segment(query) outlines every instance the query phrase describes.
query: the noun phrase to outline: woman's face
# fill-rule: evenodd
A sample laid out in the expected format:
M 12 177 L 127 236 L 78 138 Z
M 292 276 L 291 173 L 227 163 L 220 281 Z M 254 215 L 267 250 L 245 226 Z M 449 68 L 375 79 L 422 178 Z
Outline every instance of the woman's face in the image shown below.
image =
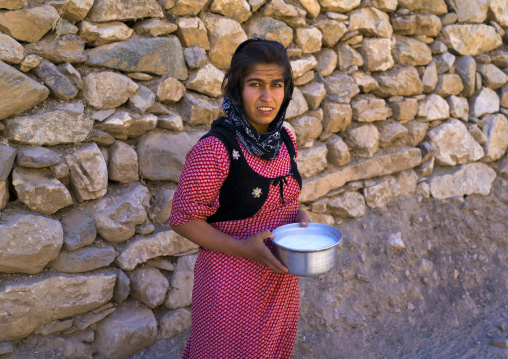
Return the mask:
M 284 78 L 282 69 L 277 64 L 256 64 L 253 69 L 243 80 L 243 89 L 241 95 L 242 111 L 244 116 L 249 122 L 259 133 L 263 133 L 267 131 L 271 122 L 274 120 L 279 110 L 284 99 Z

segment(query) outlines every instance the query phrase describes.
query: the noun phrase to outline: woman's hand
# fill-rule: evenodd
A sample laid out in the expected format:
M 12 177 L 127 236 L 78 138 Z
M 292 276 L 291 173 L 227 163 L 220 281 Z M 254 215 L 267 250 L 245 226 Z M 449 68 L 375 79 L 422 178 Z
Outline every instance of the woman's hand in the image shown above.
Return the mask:
M 264 231 L 256 234 L 244 240 L 239 241 L 238 245 L 239 245 L 240 252 L 238 256 L 245 258 L 266 266 L 274 272 L 277 273 L 287 273 L 289 270 L 280 263 L 265 244 L 263 240 L 269 238 L 271 239 L 275 237 L 268 229 Z
M 304 210 L 300 209 L 299 209 L 296 214 L 294 222 L 296 223 L 300 223 L 301 227 L 305 227 L 308 225 L 309 219 Z

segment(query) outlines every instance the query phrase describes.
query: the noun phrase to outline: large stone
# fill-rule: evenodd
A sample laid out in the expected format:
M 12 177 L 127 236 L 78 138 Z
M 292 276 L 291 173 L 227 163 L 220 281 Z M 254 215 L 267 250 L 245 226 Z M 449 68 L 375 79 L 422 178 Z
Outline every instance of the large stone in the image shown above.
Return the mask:
M 400 139 L 402 139 L 406 137 L 408 133 L 408 129 L 400 123 L 392 121 L 385 122 L 375 123 L 380 135 L 379 142 L 379 146 L 383 148 L 390 146 Z
M 185 92 L 185 87 L 180 81 L 175 78 L 169 77 L 165 77 L 151 82 L 150 86 L 156 95 L 157 101 L 170 105 L 175 103 L 179 101 L 184 96 Z M 224 76 L 222 73 L 222 77 Z
M 323 83 L 316 82 L 312 82 L 301 88 L 301 92 L 305 99 L 310 109 L 313 110 L 319 108 L 326 95 L 326 89 Z
M 267 4 L 263 8 L 261 12 L 261 16 L 274 18 L 278 20 L 283 21 L 293 28 L 300 28 L 306 26 L 305 14 L 306 16 L 306 11 L 282 0 L 273 0 Z
M 391 23 L 394 31 L 401 35 L 424 35 L 430 37 L 436 37 L 440 33 L 442 26 L 440 18 L 435 15 L 429 14 L 410 14 L 401 16 L 397 15 L 391 18 Z
M 339 40 L 344 36 L 347 31 L 347 26 L 342 22 L 337 21 L 329 19 L 324 19 L 316 22 L 314 25 L 316 27 L 322 32 L 322 42 L 324 46 L 330 48 L 336 45 Z
M 348 191 L 340 195 L 330 198 L 327 204 L 327 211 L 332 214 L 338 216 L 342 218 L 360 218 L 364 216 L 366 212 L 366 208 L 365 201 L 364 197 L 359 193 L 355 191 Z
M 184 164 L 186 154 L 204 133 L 200 132 L 191 134 L 184 132 L 176 134 L 160 132 L 154 131 L 142 136 L 138 144 L 137 148 L 139 163 L 139 172 L 142 177 L 153 180 L 169 180 L 177 183 Z
M 463 84 L 464 88 L 462 94 L 463 96 L 468 97 L 472 96 L 475 91 L 476 66 L 475 60 L 470 56 L 463 56 L 456 59 L 455 64 L 455 70 L 457 74 L 461 77 Z
M 96 144 L 93 143 L 76 151 L 66 156 L 65 160 L 70 170 L 70 176 L 71 186 L 78 202 L 99 198 L 105 195 L 107 191 L 108 182 L 107 165 L 102 153 Z
M 364 66 L 364 61 L 361 54 L 353 48 L 348 44 L 343 42 L 340 42 L 337 47 L 338 59 L 338 64 L 339 70 L 344 71 L 355 65 L 359 67 Z M 372 49 L 370 46 L 368 49 Z
M 419 165 L 421 161 L 421 151 L 416 148 L 398 148 L 387 153 L 379 154 L 369 159 L 362 159 L 349 164 L 336 170 L 304 182 L 300 198 L 300 202 L 310 202 L 324 196 L 330 191 L 341 187 L 347 182 L 368 179 L 375 177 L 387 175 L 413 168 Z
M 37 6 L 32 8 L 5 12 L 0 13 L 0 31 L 12 37 L 17 40 L 25 42 L 35 42 L 39 40 L 50 30 L 55 26 L 60 17 L 54 7 L 47 5 Z
M 490 0 L 480 0 L 471 2 L 467 0 L 455 0 L 450 2 L 451 7 L 457 15 L 459 22 L 464 23 L 483 23 L 487 18 L 489 7 Z
M 126 41 L 99 46 L 93 49 L 87 51 L 88 60 L 87 63 L 92 66 L 105 67 L 122 71 L 131 72 L 144 72 L 161 76 L 170 76 L 180 80 L 186 79 L 188 74 L 183 54 L 183 50 L 180 42 L 176 36 L 170 34 L 170 36 L 158 38 L 140 38 L 130 39 Z
M 170 0 L 164 0 L 165 8 L 170 14 L 179 16 L 192 15 L 197 15 L 202 9 L 209 0 L 182 0 L 178 1 Z
M 323 107 L 324 116 L 323 117 L 323 130 L 333 133 L 343 131 L 348 128 L 351 123 L 352 119 L 352 109 L 350 105 L 346 104 L 331 102 L 326 101 Z
M 187 255 L 179 258 L 174 272 L 171 278 L 171 286 L 166 300 L 164 306 L 170 309 L 175 309 L 188 306 L 192 303 L 192 289 L 194 282 L 194 268 L 197 257 L 197 255 Z
M 24 51 L 23 46 L 11 37 L 7 35 L 0 33 L 0 60 L 10 64 L 17 64 L 21 63 L 24 57 Z
M 124 142 L 120 141 L 115 141 L 115 143 L 111 146 L 110 151 L 108 165 L 108 174 L 110 180 L 125 183 L 133 182 L 139 180 L 138 167 L 138 159 L 137 152 L 130 146 Z
M 414 12 L 419 12 L 428 13 L 436 15 L 442 15 L 448 12 L 445 0 L 399 0 L 397 5 L 401 8 L 407 9 Z
M 432 196 L 437 199 L 444 199 L 474 194 L 485 195 L 489 194 L 494 180 L 496 176 L 496 172 L 486 164 L 480 163 L 472 163 L 450 168 L 436 168 L 430 178 L 430 191 Z
M 322 132 L 323 128 L 321 121 L 317 118 L 313 116 L 302 116 L 296 120 L 292 121 L 291 125 L 293 126 L 298 144 L 301 145 L 308 141 L 316 140 Z
M 249 3 L 245 0 L 232 0 L 234 1 L 226 0 L 214 0 L 210 5 L 209 10 L 214 13 L 222 15 L 228 18 L 232 18 L 240 23 L 244 22 L 250 18 L 252 14 L 251 12 Z
M 293 29 L 283 22 L 269 17 L 262 17 L 254 21 L 249 22 L 248 30 L 248 34 L 249 38 L 263 38 L 268 40 L 272 40 L 280 42 L 286 47 L 290 47 L 289 46 L 293 40 Z
M 168 35 L 172 33 L 178 29 L 178 25 L 164 20 L 154 19 L 144 19 L 146 20 L 139 21 L 134 25 L 134 29 L 138 35 L 150 35 L 153 37 Z
M 84 19 L 88 13 L 94 3 L 94 0 L 49 0 L 44 3 L 55 7 L 62 15 L 62 17 L 72 23 L 75 23 Z
M 0 120 L 10 116 L 19 114 L 29 109 L 43 101 L 48 97 L 50 93 L 49 89 L 28 77 L 14 68 L 0 61 L 0 93 L 2 93 L 2 101 L 0 101 Z
M 40 79 L 43 80 L 46 85 L 50 89 L 52 94 L 57 98 L 63 100 L 69 100 L 73 98 L 78 94 L 78 90 L 68 78 L 60 72 L 56 66 L 52 63 L 46 60 L 44 60 L 35 70 L 35 72 Z
M 201 93 L 213 97 L 217 97 L 221 96 L 222 92 L 221 88 L 222 84 L 222 81 L 224 77 L 224 73 L 211 64 L 207 64 L 191 75 L 186 83 L 187 88 Z
M 105 72 L 93 73 L 86 76 L 83 80 L 84 83 L 83 96 L 89 105 L 95 108 L 102 109 L 108 109 L 115 108 L 126 102 L 129 98 L 129 97 L 135 93 L 139 86 L 134 81 L 127 77 L 114 72 L 104 71 Z
M 174 311 L 168 312 L 161 315 L 158 319 L 159 326 L 158 337 L 160 339 L 168 339 L 173 337 L 183 332 L 190 327 L 191 323 L 191 314 L 189 310 L 182 308 L 180 308 Z
M 424 66 L 429 64 L 432 60 L 432 54 L 429 46 L 422 42 L 412 38 L 404 36 L 395 36 L 396 41 L 395 45 L 393 49 L 393 54 L 395 62 L 402 65 L 417 66 Z
M 64 243 L 63 245 L 66 250 L 71 251 L 90 245 L 95 241 L 97 234 L 93 218 L 78 211 L 73 211 L 63 217 L 61 221 L 63 229 L 64 239 Z
M 449 106 L 445 99 L 435 93 L 426 97 L 425 101 L 421 102 L 419 106 L 418 115 L 419 119 L 423 119 L 425 121 L 434 121 L 447 119 L 449 116 Z
M 375 154 L 379 147 L 380 133 L 374 125 L 370 124 L 364 124 L 362 125 L 354 125 L 350 127 L 345 131 L 344 136 L 344 140 L 352 152 L 360 157 L 371 157 Z
M 20 9 L 26 7 L 28 4 L 28 0 L 5 0 L 0 4 L 0 8 L 4 9 L 13 10 Z
M 386 71 L 394 66 L 394 60 L 392 56 L 392 42 L 390 39 L 378 38 L 366 38 L 362 43 L 360 48 L 360 52 L 363 57 L 365 69 L 369 71 Z
M 296 35 L 294 40 L 297 46 L 301 49 L 304 54 L 313 53 L 320 51 L 322 46 L 322 34 L 318 29 L 314 27 L 308 28 L 300 28 L 296 29 Z
M 327 96 L 342 98 L 346 97 L 350 99 L 357 95 L 360 91 L 360 90 L 354 79 L 350 76 L 338 72 L 334 72 L 333 74 L 325 79 L 325 83 L 327 87 Z
M 123 23 L 116 21 L 112 22 L 95 24 L 88 21 L 81 21 L 78 26 L 81 38 L 83 42 L 91 46 L 98 46 L 114 42 L 127 40 L 133 34 L 133 30 Z
M 326 158 L 328 150 L 326 144 L 319 144 L 319 145 L 306 149 L 300 150 L 297 160 L 298 167 L 302 178 L 309 178 L 321 172 L 326 168 L 327 164 Z
M 345 13 L 354 9 L 360 5 L 361 0 L 319 0 L 319 5 L 320 3 L 323 12 L 330 12 Z
M 53 35 L 48 35 L 40 41 L 25 46 L 25 52 L 38 55 L 43 57 L 50 61 L 58 64 L 63 63 L 83 63 L 88 59 L 84 49 L 85 45 L 81 38 L 75 35 L 65 35 L 61 37 L 57 37 Z
M 138 183 L 124 184 L 126 185 L 109 186 L 108 195 L 98 200 L 88 204 L 86 210 L 90 216 L 94 218 L 97 232 L 101 237 L 110 242 L 115 243 L 119 243 L 124 242 L 133 236 L 136 231 L 136 226 L 140 225 L 145 222 L 147 218 L 147 214 L 150 204 L 150 194 L 147 188 Z
M 496 21 L 500 24 L 499 25 L 505 28 L 508 27 L 508 6 L 505 0 L 490 0 L 489 2 L 491 12 Z
M 0 299 L 1 307 L 5 309 L 0 318 L 0 340 L 14 340 L 26 337 L 37 328 L 58 319 L 69 317 L 89 311 L 104 305 L 111 299 L 116 279 L 116 275 L 110 272 L 77 275 L 55 274 L 44 277 L 6 282 L 0 293 Z
M 479 118 L 486 114 L 490 114 L 494 113 L 499 112 L 500 106 L 500 101 L 499 97 L 495 91 L 489 88 L 484 87 L 476 94 L 469 98 L 469 104 L 470 112 L 471 116 Z
M 351 104 L 353 111 L 353 120 L 359 122 L 364 122 L 385 121 L 387 118 L 392 116 L 392 112 L 391 108 L 386 106 L 385 100 L 377 98 L 373 96 L 369 95 L 360 95 L 355 97 Z
M 72 143 L 77 143 L 85 141 L 92 130 L 94 121 L 84 114 L 84 106 L 80 103 L 70 103 L 56 106 L 51 110 L 31 116 L 26 116 L 11 118 L 4 121 L 6 128 L 4 132 L 9 137 L 15 142 L 33 145 L 54 145 Z
M 208 97 L 201 95 L 191 93 L 187 92 L 184 97 L 183 102 L 183 111 L 187 117 L 183 119 L 189 124 L 193 126 L 198 125 L 210 125 L 219 115 L 221 111 L 220 107 L 218 106 L 217 102 L 210 101 Z
M 462 92 L 464 87 L 460 76 L 456 74 L 444 74 L 438 76 L 438 81 L 434 90 L 436 94 L 442 97 L 447 97 L 453 95 L 458 95 Z
M 49 169 L 30 169 L 22 167 L 16 167 L 13 171 L 12 178 L 12 182 L 15 188 L 19 200 L 33 210 L 48 215 L 52 214 L 63 208 L 73 204 L 71 196 L 67 189 L 54 175 Z
M 287 109 L 286 114 L 286 119 L 290 119 L 295 117 L 300 116 L 307 112 L 309 108 L 304 96 L 297 86 L 295 87 L 293 92 L 292 99 Z
M 349 19 L 350 23 L 348 31 L 358 31 L 362 34 L 367 36 L 387 38 L 391 38 L 393 31 L 389 17 L 386 13 L 374 8 L 367 7 L 362 9 L 353 11 L 350 15 Z
M 305 56 L 295 60 L 291 60 L 290 63 L 292 69 L 293 75 L 294 78 L 298 78 L 302 76 L 306 73 L 316 68 L 316 67 L 318 63 L 315 57 L 311 55 L 307 56 Z
M 108 0 L 94 0 L 93 6 L 88 13 L 86 19 L 87 19 L 93 22 L 98 22 L 134 20 L 142 18 L 164 18 L 164 14 L 162 9 L 156 0 L 116 0 L 112 1 Z
M 442 31 L 443 37 L 443 42 L 449 47 L 461 55 L 466 55 L 473 56 L 494 50 L 502 45 L 502 39 L 494 27 L 482 24 L 455 24 L 444 27 Z
M 98 129 L 103 130 L 115 138 L 121 140 L 138 137 L 150 130 L 154 129 L 157 125 L 157 116 L 150 114 L 138 115 L 138 114 L 125 111 L 118 111 L 98 126 Z
M 508 120 L 504 114 L 494 114 L 492 115 L 488 115 L 483 118 L 484 123 L 483 132 L 487 140 L 484 146 L 485 156 L 483 160 L 486 161 L 494 161 L 500 159 L 506 151 L 508 147 Z
M 381 97 L 396 96 L 409 96 L 421 94 L 423 90 L 423 86 L 418 75 L 416 68 L 412 67 L 397 67 L 380 74 L 374 76 L 379 84 L 379 88 L 373 92 Z
M 210 15 L 204 18 L 204 22 L 209 33 L 210 49 L 208 52 L 208 56 L 213 65 L 220 69 L 228 69 L 234 52 L 240 43 L 247 40 L 247 36 L 240 24 L 236 20 Z
M 477 161 L 484 156 L 484 152 L 481 146 L 476 142 L 462 122 L 455 119 L 453 119 L 430 130 L 427 134 L 430 143 L 436 150 L 436 160 L 438 165 L 445 166 L 454 166 L 465 163 Z
M 149 266 L 143 266 L 145 267 L 135 269 L 128 274 L 130 281 L 131 293 L 129 294 L 151 308 L 156 308 L 164 302 L 169 286 L 169 282 L 159 269 Z
M 28 214 L 19 214 L 7 219 L 5 223 L 0 224 L 0 272 L 9 273 L 24 273 L 35 274 L 40 272 L 49 262 L 57 257 L 63 242 L 63 232 L 61 224 L 56 220 L 40 216 Z M 9 335 L 2 330 L 0 330 L 0 337 Z M 0 321 L 0 329 L 5 321 Z M 2 295 L 0 291 L 0 299 Z M 12 316 L 8 316 L 13 320 Z
M 48 264 L 52 267 L 61 272 L 68 273 L 79 273 L 86 272 L 109 266 L 114 260 L 116 256 L 115 249 L 110 246 L 93 247 L 89 246 L 72 251 L 62 251 L 55 260 Z
M 11 172 L 13 164 L 16 158 L 17 152 L 15 148 L 8 146 L 0 145 L 0 181 L 6 181 L 8 178 Z
M 477 67 L 478 72 L 482 75 L 482 81 L 483 85 L 489 88 L 494 89 L 498 89 L 508 82 L 508 75 L 493 64 L 479 64 Z
M 162 231 L 157 233 L 145 236 L 138 236 L 129 241 L 115 261 L 116 265 L 125 270 L 133 270 L 137 265 L 145 262 L 153 258 L 164 256 L 172 256 L 193 249 L 198 248 L 198 246 L 192 242 L 180 236 L 173 231 Z

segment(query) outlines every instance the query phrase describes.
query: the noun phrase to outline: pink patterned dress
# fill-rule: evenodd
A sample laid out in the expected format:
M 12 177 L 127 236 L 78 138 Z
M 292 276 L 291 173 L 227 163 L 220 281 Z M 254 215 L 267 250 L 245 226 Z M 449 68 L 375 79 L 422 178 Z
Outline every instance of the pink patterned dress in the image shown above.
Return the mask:
M 194 271 L 195 280 L 192 296 L 192 324 L 191 333 L 182 358 L 205 359 L 264 359 L 291 358 L 298 324 L 299 299 L 298 277 L 287 274 L 276 274 L 267 267 L 243 258 L 239 258 L 200 247 Z M 188 154 L 173 202 L 170 225 L 180 225 L 199 218 L 204 220 L 215 213 L 218 207 L 219 190 L 228 175 L 230 158 L 224 145 L 216 137 L 207 137 L 196 144 Z M 251 218 L 233 221 L 218 222 L 211 224 L 221 231 L 241 240 L 267 229 L 272 230 L 284 224 L 293 223 L 298 208 L 299 184 L 293 177 L 287 177 L 288 184 L 284 187 L 284 205 L 281 200 L 279 187 L 270 186 L 268 197 L 260 211 Z M 248 154 L 242 146 L 242 151 L 250 167 L 262 176 L 270 178 L 286 175 L 290 170 L 290 155 L 284 143 L 277 158 L 271 161 L 266 161 Z M 290 135 L 292 140 L 296 147 L 294 137 Z M 268 243 L 269 247 L 273 247 L 273 243 Z

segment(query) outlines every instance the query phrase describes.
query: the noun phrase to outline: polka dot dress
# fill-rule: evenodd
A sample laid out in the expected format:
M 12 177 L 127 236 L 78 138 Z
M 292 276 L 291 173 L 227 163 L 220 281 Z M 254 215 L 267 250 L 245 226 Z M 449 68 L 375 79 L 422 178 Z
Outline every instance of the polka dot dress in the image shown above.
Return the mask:
M 195 280 L 192 297 L 192 324 L 191 333 L 182 358 L 203 359 L 260 359 L 291 358 L 297 329 L 299 297 L 298 277 L 287 274 L 276 274 L 265 266 L 251 261 L 206 249 L 201 247 L 194 271 Z M 207 137 L 197 143 L 189 153 L 174 197 L 170 225 L 180 225 L 195 219 L 205 219 L 217 211 L 220 186 L 227 177 L 229 168 L 229 156 L 222 142 L 214 137 Z M 240 240 L 247 238 L 266 229 L 271 230 L 294 221 L 298 206 L 299 184 L 293 177 L 287 177 L 288 185 L 284 187 L 284 205 L 280 197 L 279 187 L 270 186 L 268 199 L 256 215 L 248 219 L 222 222 L 211 224 L 216 228 Z M 243 148 L 240 156 L 244 156 L 250 166 L 262 176 L 272 178 L 287 174 L 290 170 L 290 155 L 283 144 L 277 159 L 268 162 L 250 155 Z M 267 244 L 273 251 L 273 243 L 268 240 Z M 238 154 L 234 154 L 233 161 L 239 158 Z M 247 195 L 256 195 L 250 189 Z

